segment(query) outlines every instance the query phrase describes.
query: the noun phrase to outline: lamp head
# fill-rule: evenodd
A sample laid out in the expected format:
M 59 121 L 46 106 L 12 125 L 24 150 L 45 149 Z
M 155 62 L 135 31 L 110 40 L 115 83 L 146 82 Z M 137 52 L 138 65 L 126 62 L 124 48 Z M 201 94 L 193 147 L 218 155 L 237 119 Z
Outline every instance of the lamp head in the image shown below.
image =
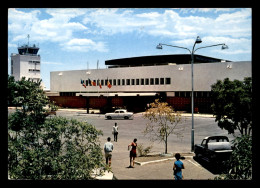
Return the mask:
M 224 44 L 223 44 L 221 49 L 224 50 L 224 49 L 228 49 L 228 46 Z
M 162 49 L 162 46 L 160 42 L 156 47 L 156 49 Z
M 202 41 L 200 37 L 198 35 L 195 43 L 201 43 Z

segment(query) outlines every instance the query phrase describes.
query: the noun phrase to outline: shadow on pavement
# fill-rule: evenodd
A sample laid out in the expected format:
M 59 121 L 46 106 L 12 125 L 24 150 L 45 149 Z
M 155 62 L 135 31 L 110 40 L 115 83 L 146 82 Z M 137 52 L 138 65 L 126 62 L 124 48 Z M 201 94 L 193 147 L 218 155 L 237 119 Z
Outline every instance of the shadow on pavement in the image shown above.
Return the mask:
M 204 168 L 210 172 L 215 175 L 220 174 L 224 174 L 226 170 L 225 166 L 222 164 L 217 164 L 212 162 L 208 162 L 202 159 L 198 158 L 194 156 L 193 159 L 198 163 Z

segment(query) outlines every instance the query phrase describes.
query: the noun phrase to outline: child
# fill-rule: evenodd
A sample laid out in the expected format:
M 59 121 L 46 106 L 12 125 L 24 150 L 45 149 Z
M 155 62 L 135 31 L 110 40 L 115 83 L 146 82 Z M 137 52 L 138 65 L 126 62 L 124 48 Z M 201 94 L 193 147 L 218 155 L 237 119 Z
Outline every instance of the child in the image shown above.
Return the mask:
M 183 180 L 182 169 L 184 169 L 184 165 L 182 161 L 178 160 L 180 159 L 180 154 L 178 153 L 175 154 L 176 161 L 174 163 L 173 168 L 174 172 L 174 176 L 175 180 Z

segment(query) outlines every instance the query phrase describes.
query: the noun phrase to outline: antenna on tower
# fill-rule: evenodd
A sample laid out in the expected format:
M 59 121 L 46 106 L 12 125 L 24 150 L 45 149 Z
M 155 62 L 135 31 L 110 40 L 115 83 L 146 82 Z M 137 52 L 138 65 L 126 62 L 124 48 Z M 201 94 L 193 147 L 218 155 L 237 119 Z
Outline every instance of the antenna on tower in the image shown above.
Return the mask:
M 26 53 L 29 53 L 29 40 L 30 36 L 31 35 L 27 34 L 28 42 L 27 46 Z
M 29 41 L 30 35 L 29 34 L 27 35 L 28 41 L 28 47 L 29 45 Z
M 99 60 L 97 60 L 97 69 L 99 69 Z

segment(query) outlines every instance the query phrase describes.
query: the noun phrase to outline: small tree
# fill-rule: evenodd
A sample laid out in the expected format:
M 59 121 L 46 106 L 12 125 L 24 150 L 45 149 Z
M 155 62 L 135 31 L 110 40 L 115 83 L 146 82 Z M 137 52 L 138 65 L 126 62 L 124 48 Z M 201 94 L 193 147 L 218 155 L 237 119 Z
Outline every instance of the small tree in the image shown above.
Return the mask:
M 225 174 L 221 174 L 220 176 L 216 177 L 216 179 L 224 179 L 239 180 L 243 180 L 252 179 L 252 140 L 251 136 L 245 135 L 240 136 L 242 137 L 237 137 L 232 141 L 233 145 L 233 151 L 231 157 L 231 159 L 227 162 L 226 166 L 226 170 Z
M 214 114 L 216 118 L 215 121 L 217 121 L 220 128 L 227 130 L 229 134 L 235 133 L 233 132 L 238 129 L 242 135 L 250 135 L 252 128 L 252 79 L 253 78 L 249 77 L 244 79 L 244 81 L 235 80 L 230 82 L 229 78 L 224 79 L 223 81 L 219 80 L 211 86 L 212 97 L 213 103 L 211 107 Z
M 181 136 L 183 131 L 183 128 L 179 130 L 177 130 L 177 126 L 181 120 L 181 114 L 177 112 L 178 113 L 174 113 L 174 111 L 172 107 L 167 104 L 169 103 L 163 102 L 159 102 L 159 99 L 156 99 L 155 102 L 150 104 L 151 108 L 147 109 L 143 116 L 150 121 L 146 126 L 144 133 L 145 135 L 149 134 L 149 137 L 151 141 L 159 140 L 159 142 L 164 142 L 165 148 L 165 153 L 167 153 L 167 147 L 168 139 L 169 135 L 173 133 L 177 135 L 177 136 Z
M 233 151 L 230 159 L 226 165 L 227 172 L 216 178 L 217 179 L 251 179 L 252 173 L 252 139 L 251 135 L 252 125 L 252 79 L 252 77 L 244 78 L 244 81 L 235 80 L 231 82 L 228 77 L 222 81 L 218 79 L 217 83 L 211 86 L 213 103 L 211 107 L 212 107 L 213 113 L 216 117 L 215 121 L 217 121 L 220 128 L 227 130 L 229 134 L 234 134 L 235 130 L 239 130 L 241 135 L 233 140 Z

